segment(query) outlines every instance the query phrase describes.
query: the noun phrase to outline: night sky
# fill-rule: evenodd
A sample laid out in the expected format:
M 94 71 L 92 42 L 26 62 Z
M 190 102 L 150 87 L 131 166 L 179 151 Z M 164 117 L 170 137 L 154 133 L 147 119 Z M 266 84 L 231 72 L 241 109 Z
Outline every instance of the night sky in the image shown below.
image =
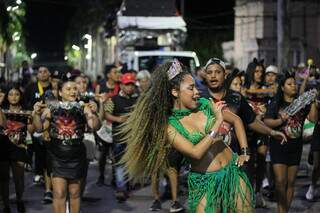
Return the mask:
M 30 52 L 37 52 L 38 54 L 37 62 L 40 63 L 63 61 L 64 53 L 64 43 L 71 19 L 77 9 L 81 9 L 83 5 L 80 0 L 26 0 L 27 6 L 26 22 L 25 26 L 27 37 L 27 47 Z M 185 7 L 184 16 L 187 23 L 187 27 L 189 31 L 197 31 L 204 33 L 209 29 L 220 30 L 226 30 L 233 31 L 233 19 L 234 15 L 233 10 L 234 4 L 234 0 L 219 1 L 219 6 L 213 4 L 218 4 L 218 1 L 200 0 L 185 0 Z
M 71 1 L 55 0 L 27 0 L 26 17 L 26 42 L 29 52 L 37 52 L 38 54 L 37 61 L 45 62 L 50 62 L 63 61 L 64 53 L 64 45 L 66 33 L 69 26 L 69 21 L 73 14 L 73 12 L 77 7 L 75 3 Z

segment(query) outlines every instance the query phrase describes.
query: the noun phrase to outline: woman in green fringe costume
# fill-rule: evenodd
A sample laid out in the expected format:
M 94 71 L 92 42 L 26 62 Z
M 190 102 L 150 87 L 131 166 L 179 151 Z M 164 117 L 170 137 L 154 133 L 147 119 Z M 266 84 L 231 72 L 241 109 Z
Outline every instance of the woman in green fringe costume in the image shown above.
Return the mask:
M 244 162 L 249 160 L 246 137 L 241 118 L 228 111 L 221 111 L 225 104 L 221 102 L 216 104 L 206 99 L 199 98 L 199 94 L 192 76 L 178 61 L 174 60 L 158 67 L 153 73 L 151 86 L 147 92 L 142 94 L 121 131 L 123 142 L 127 143 L 127 149 L 121 161 L 125 166 L 129 179 L 138 181 L 155 173 L 165 171 L 167 167 L 167 151 L 172 147 L 185 155 L 191 165 L 191 171 L 188 176 L 189 196 L 189 211 L 200 213 L 229 212 L 253 212 L 253 192 L 245 173 L 239 168 Z M 239 142 L 243 152 L 238 157 L 229 147 L 223 143 L 222 138 L 216 134 L 223 119 L 234 125 Z

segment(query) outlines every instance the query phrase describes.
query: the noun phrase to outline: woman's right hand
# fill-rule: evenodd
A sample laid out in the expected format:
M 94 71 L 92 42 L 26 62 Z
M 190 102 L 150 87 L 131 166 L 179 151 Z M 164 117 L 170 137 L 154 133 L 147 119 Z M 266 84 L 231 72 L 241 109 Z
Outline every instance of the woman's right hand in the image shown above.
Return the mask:
M 290 116 L 286 113 L 284 112 L 280 112 L 279 114 L 280 118 L 283 122 L 287 121 Z
M 287 142 L 287 138 L 284 133 L 283 133 L 280 131 L 278 131 L 272 130 L 270 134 L 271 136 L 279 140 L 281 140 L 280 144 L 281 142 L 281 146 L 282 145 Z
M 97 96 L 98 100 L 99 98 L 99 103 L 102 104 L 104 104 L 109 98 L 108 94 L 106 93 L 102 93 L 98 95 Z

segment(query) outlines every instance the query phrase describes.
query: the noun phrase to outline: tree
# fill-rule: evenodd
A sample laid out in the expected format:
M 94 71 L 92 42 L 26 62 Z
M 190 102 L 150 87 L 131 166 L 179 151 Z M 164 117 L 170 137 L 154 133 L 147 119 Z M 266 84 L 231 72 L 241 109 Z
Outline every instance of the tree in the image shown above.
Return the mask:
M 25 43 L 25 39 L 23 27 L 25 14 L 25 3 L 21 2 L 17 3 L 16 1 L 10 0 L 5 1 L 1 1 L 0 4 L 0 61 L 6 61 L 7 67 L 9 69 L 14 69 L 14 66 L 20 64 L 24 60 L 28 59 L 28 55 L 26 51 Z
M 200 62 L 200 64 L 205 64 L 208 59 L 214 57 L 223 58 L 222 42 L 232 40 L 233 36 L 233 33 L 231 32 L 228 33 L 223 31 L 208 30 L 207 29 L 205 33 L 200 33 L 203 32 L 198 30 L 188 31 L 188 35 L 185 47 L 185 49 L 191 51 L 195 51 L 197 54 L 199 58 Z

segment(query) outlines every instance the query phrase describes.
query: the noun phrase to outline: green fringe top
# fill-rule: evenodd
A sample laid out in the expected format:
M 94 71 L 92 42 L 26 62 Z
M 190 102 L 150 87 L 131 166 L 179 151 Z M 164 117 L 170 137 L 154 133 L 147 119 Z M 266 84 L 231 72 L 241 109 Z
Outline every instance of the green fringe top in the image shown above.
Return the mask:
M 216 117 L 212 109 L 212 107 L 211 103 L 208 99 L 202 98 L 201 97 L 198 101 L 199 104 L 197 108 L 192 110 L 184 109 L 185 110 L 181 110 L 173 109 L 172 114 L 169 118 L 169 124 L 170 124 L 183 136 L 187 139 L 194 144 L 195 144 L 199 143 L 204 136 L 209 133 L 209 131 L 212 127 L 216 120 Z M 196 112 L 197 111 L 203 111 L 204 113 L 207 117 L 207 122 L 205 126 L 205 132 L 195 132 L 189 133 L 183 126 L 180 121 L 183 117 L 190 115 L 192 112 Z

